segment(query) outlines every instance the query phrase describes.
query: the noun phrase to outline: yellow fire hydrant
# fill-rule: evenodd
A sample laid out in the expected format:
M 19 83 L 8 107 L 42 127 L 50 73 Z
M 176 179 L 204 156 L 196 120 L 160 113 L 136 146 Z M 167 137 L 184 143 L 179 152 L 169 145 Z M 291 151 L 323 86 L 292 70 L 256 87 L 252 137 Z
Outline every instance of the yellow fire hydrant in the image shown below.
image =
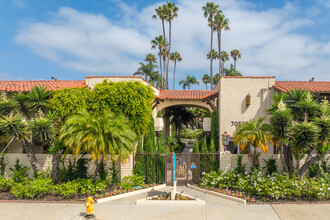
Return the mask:
M 92 197 L 88 197 L 87 202 L 85 204 L 87 217 L 95 216 L 94 215 L 94 201 Z

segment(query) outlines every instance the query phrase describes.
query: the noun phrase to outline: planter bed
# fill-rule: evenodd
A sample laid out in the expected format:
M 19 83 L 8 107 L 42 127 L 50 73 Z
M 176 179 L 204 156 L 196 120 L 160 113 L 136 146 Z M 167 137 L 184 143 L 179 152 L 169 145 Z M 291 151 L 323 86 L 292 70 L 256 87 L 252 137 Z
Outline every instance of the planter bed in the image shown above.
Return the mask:
M 203 192 L 216 196 L 233 201 L 243 204 L 246 204 L 247 200 L 247 198 L 245 194 L 240 193 L 236 192 L 236 193 L 229 190 L 219 189 L 216 188 L 212 190 L 209 188 L 202 188 L 197 185 L 195 186 L 188 184 L 187 188 L 195 189 L 195 190 Z M 254 197 L 249 201 L 251 202 L 255 202 L 255 198 Z
M 141 187 L 134 187 L 130 190 L 123 190 L 121 189 L 113 191 L 107 194 L 106 192 L 105 197 L 96 197 L 97 203 L 102 203 L 115 200 L 118 199 L 124 198 L 130 196 L 139 194 L 147 192 L 154 190 L 158 190 L 163 188 L 166 187 L 166 184 L 156 185 L 149 184 L 148 187 L 145 188 Z

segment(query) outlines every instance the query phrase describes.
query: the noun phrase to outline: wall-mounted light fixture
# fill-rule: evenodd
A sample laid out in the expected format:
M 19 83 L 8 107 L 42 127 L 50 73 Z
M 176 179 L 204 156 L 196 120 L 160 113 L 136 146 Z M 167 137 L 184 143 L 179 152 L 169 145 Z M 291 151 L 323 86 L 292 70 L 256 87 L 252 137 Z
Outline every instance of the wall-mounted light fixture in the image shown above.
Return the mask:
M 229 140 L 230 136 L 227 132 L 223 132 L 225 133 L 221 135 L 222 137 L 222 144 L 224 145 L 224 149 L 226 152 L 227 148 L 228 144 L 229 146 Z
M 250 97 L 249 92 L 247 96 L 246 94 L 245 102 L 247 107 L 251 105 L 251 95 Z

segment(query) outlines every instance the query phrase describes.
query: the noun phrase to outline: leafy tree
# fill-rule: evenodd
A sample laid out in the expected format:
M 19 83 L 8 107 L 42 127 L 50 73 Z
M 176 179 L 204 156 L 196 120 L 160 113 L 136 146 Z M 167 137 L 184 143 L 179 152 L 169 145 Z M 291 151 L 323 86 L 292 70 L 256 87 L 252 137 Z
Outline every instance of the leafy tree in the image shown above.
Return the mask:
M 170 123 L 175 125 L 175 136 L 179 139 L 182 127 L 182 125 L 186 125 L 187 126 L 189 122 L 192 122 L 194 118 L 194 114 L 187 110 L 187 108 L 178 106 L 173 106 L 175 107 L 170 107 L 168 114 L 164 117 L 170 117 L 171 119 Z
M 206 54 L 207 59 L 211 59 L 212 56 L 212 59 L 219 59 L 219 53 L 213 49 L 211 54 L 210 50 L 207 55 Z
M 199 141 L 196 139 L 193 146 L 193 153 L 199 153 Z
M 236 63 L 239 58 L 240 60 L 242 56 L 241 55 L 240 51 L 237 49 L 235 49 L 231 51 L 231 54 L 230 52 L 232 59 L 233 57 L 234 63 L 234 68 L 236 71 Z
M 207 74 L 205 74 L 202 79 L 204 84 L 206 85 L 206 91 L 207 89 L 207 84 L 210 83 L 211 83 L 211 79 L 209 75 Z
M 182 60 L 180 53 L 179 53 L 175 51 L 176 52 L 171 53 L 170 55 L 170 59 L 174 62 L 174 66 L 173 79 L 173 91 L 175 88 L 175 76 L 176 66 L 176 62 L 181 62 Z
M 211 139 L 214 143 L 214 144 L 216 151 L 218 150 L 219 146 L 219 125 L 218 112 L 219 111 L 215 110 L 211 113 Z
M 151 121 L 152 108 L 151 107 L 155 97 L 153 90 L 150 86 L 145 85 L 140 82 L 116 82 L 118 83 L 108 82 L 106 80 L 101 83 L 97 84 L 93 90 L 91 95 L 92 109 L 97 112 L 108 111 L 112 112 L 116 115 L 124 114 L 129 120 L 133 130 L 138 134 L 145 134 L 148 130 L 149 125 Z
M 138 70 L 132 75 L 137 76 L 135 75 L 144 76 L 146 82 L 147 80 L 148 82 L 148 76 L 150 76 L 154 74 L 155 70 L 154 70 L 157 66 L 152 63 L 150 63 L 144 64 L 143 62 L 139 62 L 140 68 L 139 66 Z
M 308 154 L 302 166 L 296 163 L 297 175 L 302 176 L 308 169 L 312 165 L 317 162 L 330 150 L 329 141 L 329 132 L 330 128 L 329 113 L 329 106 L 328 101 L 323 100 L 322 104 L 318 103 L 309 92 L 302 90 L 296 90 L 286 93 L 279 93 L 274 96 L 274 102 L 271 109 L 269 109 L 271 116 L 270 120 L 273 131 L 273 138 L 279 146 L 281 154 L 281 161 L 286 172 L 292 174 L 293 170 L 293 155 L 299 161 L 303 154 Z
M 156 151 L 155 139 L 155 135 L 154 120 L 152 116 L 151 117 L 151 123 L 149 123 L 148 132 L 145 136 L 144 138 L 144 142 L 143 151 L 149 153 L 155 153 Z
M 54 112 L 58 113 L 58 114 L 63 122 L 67 117 L 71 115 L 76 114 L 83 109 L 89 109 L 91 104 L 90 105 L 91 92 L 89 88 L 85 87 L 83 88 L 82 88 L 61 89 L 54 92 L 50 100 L 51 107 Z
M 222 62 L 221 70 L 222 76 L 224 73 L 224 65 L 226 61 L 229 61 L 229 54 L 225 51 L 221 51 L 221 55 L 220 58 Z
M 235 69 L 233 65 L 231 64 L 229 69 L 225 68 L 224 68 L 223 72 L 225 76 L 242 76 L 241 72 Z
M 145 61 L 149 62 L 150 63 L 156 63 L 156 60 L 155 55 L 154 55 L 150 53 L 149 52 L 146 56 Z
M 234 134 L 235 137 L 234 142 L 235 146 L 239 143 L 242 150 L 243 150 L 247 147 L 245 146 L 251 145 L 254 147 L 253 158 L 253 168 L 255 168 L 257 163 L 257 153 L 256 149 L 258 148 L 264 152 L 265 154 L 268 150 L 267 142 L 271 140 L 271 126 L 265 122 L 265 118 L 260 117 L 256 120 L 251 120 L 243 124 L 238 125 Z
M 157 37 L 155 37 L 155 39 L 151 41 L 152 45 L 152 48 L 158 48 L 159 52 L 158 51 L 159 59 L 159 68 L 161 72 L 161 81 L 163 84 L 164 79 L 162 67 L 162 52 L 163 48 L 165 48 L 167 43 L 164 36 L 160 35 Z M 163 85 L 162 83 L 160 88 L 163 89 Z M 163 63 L 164 66 L 166 64 L 164 63 Z M 165 36 L 165 31 L 164 34 Z
M 213 51 L 213 35 L 214 23 L 213 25 L 214 20 L 213 19 L 216 14 L 219 10 L 219 5 L 217 5 L 213 2 L 207 2 L 205 6 L 202 7 L 204 17 L 208 19 L 208 22 L 210 22 L 211 35 L 210 46 L 210 51 Z M 213 55 L 211 52 L 210 61 L 210 76 L 212 80 L 213 78 L 213 72 L 212 65 L 213 59 Z M 211 89 L 213 89 L 213 82 L 211 79 Z
M 196 78 L 196 77 L 188 75 L 187 74 L 186 80 L 181 80 L 179 83 L 179 85 L 183 84 L 183 88 L 184 90 L 187 86 L 188 88 L 188 90 L 190 90 L 190 86 L 191 84 L 195 84 L 199 85 L 199 83 Z
M 221 41 L 221 31 L 223 30 L 228 31 L 230 30 L 229 23 L 229 19 L 225 17 L 225 15 L 221 12 L 223 11 L 218 11 L 216 15 L 214 17 L 214 21 L 216 28 L 218 39 L 218 44 L 219 62 L 219 74 L 223 75 L 223 71 L 221 63 L 222 61 Z
M 127 119 L 122 115 L 115 115 L 109 112 L 93 113 L 84 110 L 75 115 L 70 116 L 60 130 L 60 139 L 68 149 L 72 150 L 73 154 L 77 154 L 82 151 L 86 151 L 90 153 L 95 161 L 101 157 L 101 162 L 97 163 L 94 174 L 94 181 L 95 181 L 104 157 L 111 155 L 112 159 L 115 160 L 117 156 L 122 160 L 128 157 L 130 153 L 134 151 L 134 143 L 136 136 L 130 127 Z
M 40 171 L 42 170 L 40 164 L 35 155 L 33 147 L 33 141 L 45 145 L 50 145 L 53 139 L 54 133 L 53 126 L 48 120 L 43 117 L 44 113 L 48 112 L 50 106 L 49 101 L 49 97 L 52 93 L 45 88 L 46 87 L 40 87 L 35 87 L 29 92 L 25 95 L 20 94 L 15 96 L 14 94 L 10 102 L 15 104 L 16 115 L 13 110 L 6 116 L 1 112 L 2 116 L 0 119 L 0 129 L 5 136 L 9 138 L 15 138 L 19 140 L 23 146 L 26 152 L 34 172 Z M 21 117 L 24 113 L 25 118 Z

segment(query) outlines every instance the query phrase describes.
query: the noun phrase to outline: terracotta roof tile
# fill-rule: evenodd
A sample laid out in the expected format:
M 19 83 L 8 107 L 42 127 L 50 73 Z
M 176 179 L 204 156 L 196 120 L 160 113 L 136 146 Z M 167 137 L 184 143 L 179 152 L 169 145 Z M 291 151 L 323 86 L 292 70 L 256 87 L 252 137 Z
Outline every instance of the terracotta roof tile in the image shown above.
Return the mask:
M 207 96 L 215 94 L 215 91 L 211 90 L 160 90 L 160 93 L 158 97 L 162 99 L 201 99 Z
M 64 88 L 65 88 L 86 87 L 85 80 L 38 80 L 34 81 L 0 81 L 0 91 L 15 92 L 24 92 L 31 91 L 33 87 L 38 86 L 44 86 L 48 89 L 52 91 L 54 90 L 58 90 Z
M 274 86 L 272 86 L 278 90 L 285 92 L 290 91 L 297 89 L 304 89 L 313 92 L 330 93 L 330 81 L 276 81 Z

